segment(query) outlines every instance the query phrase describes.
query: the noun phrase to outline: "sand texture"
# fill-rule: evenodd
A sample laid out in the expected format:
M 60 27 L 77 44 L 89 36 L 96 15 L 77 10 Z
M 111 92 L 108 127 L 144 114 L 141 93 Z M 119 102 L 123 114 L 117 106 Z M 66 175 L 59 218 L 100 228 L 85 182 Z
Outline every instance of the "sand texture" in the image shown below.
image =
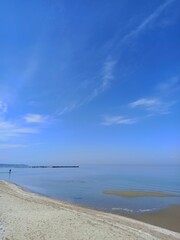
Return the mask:
M 160 239 L 165 240 L 169 240 L 180 239 L 180 234 L 158 227 L 123 217 L 111 214 L 88 209 L 76 206 L 29 192 L 28 192 L 13 184 L 4 181 L 0 181 L 0 239 L 3 240 L 90 240 L 127 240 L 156 240 Z

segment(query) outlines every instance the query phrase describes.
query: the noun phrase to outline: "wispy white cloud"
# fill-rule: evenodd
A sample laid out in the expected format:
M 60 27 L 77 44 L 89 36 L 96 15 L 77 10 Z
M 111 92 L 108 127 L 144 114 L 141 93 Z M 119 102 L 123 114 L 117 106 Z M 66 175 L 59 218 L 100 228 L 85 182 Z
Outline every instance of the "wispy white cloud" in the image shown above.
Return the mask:
M 140 108 L 147 111 L 152 114 L 165 114 L 169 113 L 170 107 L 175 104 L 175 101 L 167 102 L 166 102 L 159 98 L 142 98 L 130 103 L 129 106 L 129 107 L 134 108 Z
M 27 145 L 21 144 L 0 144 L 0 149 L 6 149 L 19 148 L 23 148 L 27 147 Z
M 114 78 L 114 69 L 116 62 L 114 60 L 108 59 L 109 60 L 105 61 L 104 65 L 102 70 L 103 70 L 102 84 L 101 85 L 102 91 L 106 90 L 110 85 L 111 82 Z
M 114 78 L 114 71 L 116 64 L 117 60 L 116 59 L 115 61 L 113 57 L 107 57 L 107 58 L 104 62 L 102 67 L 97 75 L 93 80 L 95 85 L 94 87 L 89 94 L 85 95 L 87 96 L 80 100 L 78 100 L 78 97 L 63 109 L 59 111 L 58 109 L 58 115 L 62 115 L 66 113 L 71 112 L 80 107 L 92 101 L 105 91 L 107 91 L 111 84 Z M 132 40 L 139 35 L 139 34 L 148 29 L 148 27 L 156 27 L 155 23 L 157 23 L 157 20 L 163 13 L 175 0 L 167 0 L 159 6 L 149 15 L 133 29 L 130 31 L 125 35 L 124 36 L 120 42 L 121 47 L 124 45 L 121 45 L 127 42 L 127 41 Z M 84 90 L 78 88 L 79 92 Z M 87 78 L 85 81 L 86 85 L 88 85 L 87 82 Z
M 107 126 L 114 125 L 128 124 L 132 124 L 136 123 L 136 119 L 131 118 L 127 118 L 123 116 L 104 116 L 103 121 L 102 120 L 101 125 Z
M 177 103 L 179 99 L 178 100 L 177 95 L 174 94 L 180 90 L 180 79 L 179 75 L 178 75 L 163 82 L 157 85 L 157 87 L 155 87 L 155 92 L 153 97 L 149 98 L 142 98 L 138 99 L 133 102 L 132 102 L 127 105 L 131 108 L 136 108 L 148 111 L 151 115 L 155 115 L 164 114 L 170 113 L 171 107 Z
M 45 116 L 38 114 L 28 114 L 24 116 L 24 120 L 28 123 L 45 123 L 47 121 L 48 117 L 46 116 Z
M 178 102 L 177 97 L 174 93 L 180 90 L 180 76 L 176 76 L 160 84 L 155 88 L 156 90 L 154 94 L 154 96 L 147 98 L 141 98 L 134 101 L 126 105 L 127 111 L 128 112 L 129 112 L 131 108 L 131 116 L 134 112 L 135 116 L 132 118 L 124 117 L 120 115 L 114 116 L 104 116 L 103 122 L 100 124 L 108 126 L 110 125 L 127 124 L 131 124 L 136 123 L 153 116 L 168 114 L 172 112 L 172 107 Z M 139 111 L 132 112 L 132 109 L 138 110 Z
M 57 115 L 61 116 L 65 114 L 66 113 L 71 112 L 88 103 L 92 101 L 101 94 L 107 90 L 111 85 L 112 80 L 113 82 L 114 76 L 114 70 L 116 63 L 116 61 L 110 57 L 106 59 L 100 71 L 95 78 L 96 80 L 93 79 L 94 82 L 95 80 L 95 86 L 91 92 L 84 97 L 79 100 L 79 98 L 80 96 L 77 96 L 77 99 L 62 109 L 57 111 Z M 78 88 L 79 92 L 80 91 L 83 90 Z M 87 86 L 87 79 L 86 81 L 85 80 Z M 78 93 L 80 95 L 81 95 L 81 92 L 80 94 Z M 84 84 L 83 87 L 84 89 Z
M 63 115 L 69 112 L 71 112 L 88 103 L 92 101 L 110 88 L 111 84 L 114 79 L 114 72 L 117 61 L 117 59 L 114 59 L 111 55 L 111 57 L 108 56 L 105 60 L 99 72 L 93 80 L 94 84 L 94 88 L 92 89 L 91 87 L 91 92 L 84 97 L 81 98 L 81 92 L 84 92 L 84 88 L 78 88 L 78 97 L 68 105 L 61 110 L 58 110 L 58 115 Z M 133 29 L 126 34 L 120 42 L 121 48 L 125 42 L 126 44 L 126 41 L 132 40 L 142 32 L 148 29 L 149 25 L 152 29 L 152 27 L 156 26 L 157 20 L 165 10 L 167 8 L 176 0 L 167 0 L 159 6 L 149 15 Z M 87 79 L 83 82 L 86 86 L 88 85 L 89 87 L 89 82 Z
M 40 124 L 46 124 L 46 125 L 55 120 L 52 117 L 44 115 L 36 114 L 26 114 L 23 118 L 26 121 L 22 121 L 22 118 L 11 119 L 6 120 L 8 119 L 6 118 L 7 112 L 7 104 L 1 101 L 0 102 L 0 141 L 6 141 L 11 139 L 12 138 L 21 137 L 29 135 L 36 134 L 40 132 L 42 125 Z M 28 126 L 32 123 L 36 124 L 36 126 L 34 125 Z M 18 146 L 16 144 L 12 146 Z
M 11 121 L 0 120 L 0 140 L 6 140 L 12 137 L 17 137 L 28 134 L 34 134 L 39 132 L 40 131 L 36 128 L 30 128 L 22 126 L 19 126 L 18 124 L 10 122 Z
M 142 107 L 140 106 L 147 108 L 145 109 L 150 110 L 156 108 L 157 108 L 162 105 L 162 103 L 159 99 L 153 98 L 141 98 L 143 99 L 139 99 L 129 104 L 129 106 L 133 108 L 140 107 Z
M 101 70 L 101 74 L 100 81 L 99 81 L 97 86 L 93 89 L 92 94 L 91 92 L 87 98 L 86 97 L 85 103 L 87 103 L 91 101 L 95 98 L 97 97 L 104 92 L 110 87 L 111 83 L 111 82 L 114 78 L 114 70 L 116 63 L 116 61 L 110 58 L 108 58 L 104 63 L 102 68 Z
M 152 28 L 152 23 L 154 23 L 154 22 L 163 12 L 167 7 L 175 1 L 176 0 L 167 0 L 161 5 L 152 13 L 146 18 L 135 28 L 123 37 L 122 42 L 126 42 L 128 40 L 137 36 L 143 31 L 144 31 L 151 25 Z
M 76 101 L 68 105 L 61 110 L 59 110 L 55 113 L 59 116 L 61 116 L 69 112 L 71 112 L 76 109 L 80 107 L 82 104 L 83 106 L 83 102 L 80 102 Z
M 129 107 L 132 109 L 137 109 L 135 108 L 141 109 L 146 112 L 144 113 L 139 115 L 139 113 L 134 117 L 128 118 L 130 117 L 125 117 L 120 115 L 114 116 L 104 116 L 101 125 L 108 126 L 112 125 L 129 124 L 134 124 L 139 122 L 148 117 L 151 117 L 155 115 L 159 115 L 166 114 L 170 113 L 170 107 L 176 103 L 175 101 L 168 102 L 164 102 L 161 100 L 157 98 L 142 98 L 128 104 L 128 108 Z

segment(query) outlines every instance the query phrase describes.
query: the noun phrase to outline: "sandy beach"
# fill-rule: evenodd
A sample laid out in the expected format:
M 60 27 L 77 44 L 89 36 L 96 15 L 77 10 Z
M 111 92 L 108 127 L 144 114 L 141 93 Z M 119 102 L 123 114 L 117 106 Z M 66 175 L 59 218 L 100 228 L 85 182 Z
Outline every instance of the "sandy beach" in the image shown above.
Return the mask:
M 29 192 L 16 185 L 4 181 L 0 181 L 0 240 L 28 240 L 32 239 L 55 240 L 73 240 L 100 239 L 98 240 L 115 239 L 126 239 L 139 240 L 143 239 L 150 240 L 155 240 L 160 239 L 164 240 L 168 239 L 180 239 L 180 234 L 175 232 L 124 217 L 76 206 L 63 202 Z

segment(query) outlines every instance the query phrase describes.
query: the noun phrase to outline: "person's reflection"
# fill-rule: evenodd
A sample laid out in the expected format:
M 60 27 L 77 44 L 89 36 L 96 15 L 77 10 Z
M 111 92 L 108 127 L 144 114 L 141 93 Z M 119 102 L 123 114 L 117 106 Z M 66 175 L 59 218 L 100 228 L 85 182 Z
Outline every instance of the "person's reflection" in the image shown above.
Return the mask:
M 9 169 L 9 179 L 10 181 L 11 173 L 11 169 Z

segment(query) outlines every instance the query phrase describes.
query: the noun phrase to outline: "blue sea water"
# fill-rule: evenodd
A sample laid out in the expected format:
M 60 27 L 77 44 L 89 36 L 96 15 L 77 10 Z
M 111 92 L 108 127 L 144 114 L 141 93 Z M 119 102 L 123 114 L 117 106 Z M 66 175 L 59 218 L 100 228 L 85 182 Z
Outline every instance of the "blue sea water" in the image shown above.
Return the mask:
M 165 208 L 173 204 L 180 204 L 180 166 L 161 166 L 150 166 L 114 165 L 84 165 L 77 168 L 59 168 L 55 169 L 49 168 L 13 168 L 11 174 L 0 174 L 0 179 L 7 180 L 17 184 L 31 191 L 46 195 L 58 199 L 81 205 L 106 211 L 123 212 L 135 213 L 153 211 Z M 149 197 L 125 198 L 118 196 L 107 195 L 102 192 L 106 190 L 134 190 L 157 191 L 176 194 L 178 197 Z M 7 168 L 1 168 L 0 172 L 7 172 Z

